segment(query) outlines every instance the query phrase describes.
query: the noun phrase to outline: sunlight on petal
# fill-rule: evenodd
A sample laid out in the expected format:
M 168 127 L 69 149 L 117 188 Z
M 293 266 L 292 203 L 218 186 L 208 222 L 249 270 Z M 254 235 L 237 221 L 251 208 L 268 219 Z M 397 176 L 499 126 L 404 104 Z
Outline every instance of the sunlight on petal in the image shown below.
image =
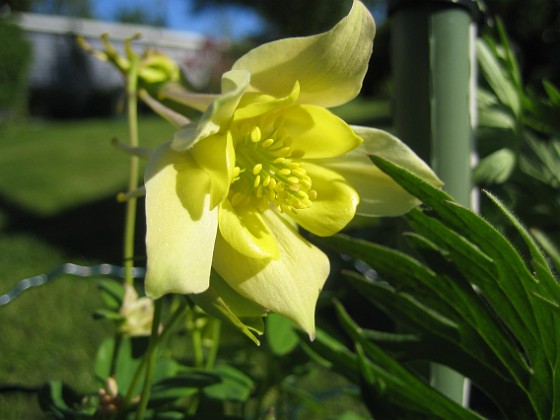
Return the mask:
M 313 36 L 278 40 L 260 46 L 250 51 L 234 63 L 233 69 L 251 71 L 251 84 L 256 90 L 279 97 L 287 95 L 296 81 L 300 81 L 301 87 L 300 102 L 320 105 L 328 107 L 343 104 L 354 98 L 360 91 L 372 50 L 375 26 L 372 16 L 361 2 L 355 0 L 350 13 L 328 32 Z
M 362 143 L 361 138 L 356 135 L 349 125 L 326 109 L 321 107 L 310 105 L 298 105 L 287 109 L 281 114 L 284 121 L 284 132 L 289 136 L 292 141 L 291 149 L 299 149 L 305 152 L 304 159 L 313 159 L 334 157 L 344 154 L 357 147 Z
M 200 293 L 208 288 L 213 251 L 218 222 L 217 209 L 209 211 L 209 180 L 207 175 L 188 154 L 175 152 L 166 144 L 155 151 L 148 165 L 145 178 L 146 186 L 146 213 L 147 225 L 146 244 L 148 259 L 146 279 L 146 294 L 154 300 L 168 293 Z
M 280 98 L 277 98 L 273 96 L 254 92 L 248 92 L 244 94 L 235 113 L 235 119 L 238 120 L 252 118 L 259 116 L 271 111 L 277 111 L 295 103 L 299 96 L 300 90 L 298 81 L 294 85 L 292 90 L 288 96 Z
M 329 236 L 338 232 L 342 229 L 351 221 L 355 214 L 360 198 L 357 193 L 342 176 L 331 170 L 306 162 L 304 166 L 313 182 L 312 188 L 317 192 L 317 197 L 310 208 L 297 211 L 297 215 L 290 215 L 298 224 L 307 230 L 319 236 Z
M 256 302 L 271 311 L 281 314 L 294 321 L 308 333 L 312 340 L 315 335 L 315 308 L 318 297 L 330 270 L 329 260 L 323 253 L 300 236 L 292 227 L 270 210 L 262 215 L 270 229 L 276 235 L 281 257 L 277 260 L 251 259 L 235 251 L 219 234 L 216 243 L 214 266 L 230 287 L 242 295 Z
M 227 199 L 221 205 L 219 211 L 219 230 L 223 238 L 236 250 L 242 254 L 254 258 L 269 258 L 277 259 L 279 255 L 278 247 L 275 239 L 262 219 L 260 213 L 249 208 L 233 208 Z
M 201 120 L 195 129 L 188 126 L 184 129 L 177 132 L 173 140 L 172 145 L 173 149 L 179 151 L 188 150 L 201 140 L 210 136 L 217 134 L 227 126 L 231 120 L 244 92 L 247 88 L 251 77 L 249 72 L 241 70 L 237 71 L 233 70 L 226 73 L 222 76 L 222 94 L 210 106 L 203 114 Z
M 210 208 L 212 209 L 225 199 L 228 193 L 233 170 L 235 163 L 235 152 L 230 132 L 224 134 L 218 134 L 207 138 L 197 143 L 190 151 L 198 165 L 206 171 L 210 178 Z

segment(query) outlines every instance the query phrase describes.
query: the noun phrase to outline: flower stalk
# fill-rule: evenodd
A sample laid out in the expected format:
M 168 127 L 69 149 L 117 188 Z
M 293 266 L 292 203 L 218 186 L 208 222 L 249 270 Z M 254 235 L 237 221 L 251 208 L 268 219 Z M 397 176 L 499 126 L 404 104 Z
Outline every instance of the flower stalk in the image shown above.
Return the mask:
M 130 66 L 126 80 L 127 106 L 127 111 L 129 135 L 129 144 L 131 148 L 137 148 L 139 144 L 138 135 L 137 104 L 138 76 L 138 57 L 134 55 L 130 57 Z M 131 194 L 126 203 L 125 229 L 124 238 L 124 252 L 125 282 L 131 286 L 133 283 L 132 269 L 134 264 L 134 244 L 137 206 L 137 198 Z M 128 190 L 128 194 L 130 194 L 138 189 L 139 165 L 139 158 L 131 154 L 130 159 Z
M 145 413 L 150 396 L 152 383 L 157 356 L 157 345 L 159 341 L 159 336 L 158 329 L 160 322 L 163 303 L 161 299 L 154 301 L 154 315 L 149 345 L 147 353 L 145 357 L 146 365 L 143 388 L 135 419 L 140 420 L 144 418 Z

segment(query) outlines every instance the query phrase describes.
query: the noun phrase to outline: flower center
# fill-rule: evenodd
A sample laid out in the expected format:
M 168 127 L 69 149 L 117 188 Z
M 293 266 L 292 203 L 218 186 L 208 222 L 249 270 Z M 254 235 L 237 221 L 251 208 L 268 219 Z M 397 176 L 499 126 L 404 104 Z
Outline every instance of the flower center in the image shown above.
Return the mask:
M 261 213 L 272 206 L 281 212 L 296 214 L 298 210 L 310 208 L 318 193 L 312 189 L 312 181 L 301 162 L 305 151 L 291 148 L 292 140 L 289 136 L 283 134 L 282 125 L 282 118 L 278 117 L 271 123 L 263 123 L 255 125 L 250 125 L 246 123 L 239 124 L 232 129 L 236 151 L 236 163 L 229 197 L 233 206 L 254 205 Z

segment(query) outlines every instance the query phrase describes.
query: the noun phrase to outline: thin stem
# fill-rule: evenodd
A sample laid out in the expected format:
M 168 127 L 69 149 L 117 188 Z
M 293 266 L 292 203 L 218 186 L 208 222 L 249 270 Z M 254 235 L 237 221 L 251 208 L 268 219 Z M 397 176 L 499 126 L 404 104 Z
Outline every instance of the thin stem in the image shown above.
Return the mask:
M 169 334 L 173 329 L 173 327 L 177 321 L 184 313 L 187 307 L 187 303 L 184 299 L 178 308 L 174 312 L 164 326 L 160 335 L 158 339 L 157 345 L 166 339 Z M 134 375 L 123 403 L 123 409 L 125 409 L 129 406 L 132 399 L 134 395 L 134 390 L 136 389 L 141 377 L 141 375 L 144 370 L 146 363 L 147 359 L 145 356 L 137 368 Z
M 117 362 L 118 356 L 122 341 L 122 334 L 118 331 L 115 337 L 115 341 L 111 362 L 110 371 L 109 376 L 115 376 L 117 367 Z
M 217 319 L 212 319 L 212 344 L 206 360 L 205 368 L 208 370 L 214 368 L 217 355 L 219 348 L 220 339 L 221 333 L 221 321 Z
M 148 403 L 150 397 L 152 381 L 157 357 L 157 344 L 159 340 L 158 332 L 163 304 L 161 299 L 159 299 L 154 302 L 154 315 L 152 324 L 151 335 L 147 353 L 145 359 L 146 368 L 142 393 L 137 412 L 136 413 L 136 419 L 140 420 L 144 418 L 145 413 Z
M 130 198 L 127 202 L 126 206 L 124 239 L 123 250 L 124 279 L 127 284 L 133 286 L 133 280 L 132 269 L 134 265 L 133 257 L 134 255 L 134 239 L 136 216 L 136 206 L 137 202 L 136 198 Z M 127 115 L 129 130 L 129 141 L 131 147 L 138 147 L 137 108 L 137 70 L 138 60 L 133 57 L 126 81 L 127 97 Z M 130 162 L 128 192 L 133 191 L 137 189 L 138 177 L 138 157 L 132 156 Z M 112 357 L 110 376 L 114 376 L 116 372 L 116 366 L 118 354 L 122 340 L 122 334 L 117 331 Z
M 132 285 L 133 283 L 132 269 L 134 265 L 134 244 L 137 204 L 137 198 L 132 195 L 128 199 L 126 203 L 125 228 L 124 239 L 124 254 L 125 282 Z M 131 59 L 131 63 L 127 79 L 127 111 L 129 134 L 129 145 L 133 148 L 138 147 L 139 143 L 138 138 L 137 98 L 138 83 L 137 76 L 138 59 L 135 57 Z M 128 189 L 128 193 L 135 191 L 138 187 L 139 165 L 139 157 L 132 155 L 130 161 Z
M 191 333 L 193 345 L 194 361 L 194 365 L 198 368 L 202 368 L 204 363 L 203 357 L 202 340 L 202 334 L 200 329 L 195 326 Z

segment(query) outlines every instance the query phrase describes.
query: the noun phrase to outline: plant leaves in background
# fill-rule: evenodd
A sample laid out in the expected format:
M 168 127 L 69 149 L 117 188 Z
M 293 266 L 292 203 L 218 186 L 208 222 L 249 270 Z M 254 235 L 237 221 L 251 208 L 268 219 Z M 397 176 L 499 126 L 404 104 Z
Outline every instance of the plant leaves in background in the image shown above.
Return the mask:
M 324 334 L 319 334 L 316 342 L 305 348 L 361 386 L 364 401 L 383 401 L 368 405 L 374 417 L 388 415 L 397 418 L 476 418 L 475 414 L 444 398 L 419 378 L 411 379 L 415 375 L 405 363 L 411 360 L 427 360 L 446 365 L 473 380 L 496 404 L 507 418 L 526 418 L 545 419 L 553 417 L 560 405 L 560 381 L 555 373 L 558 357 L 560 321 L 560 286 L 548 265 L 548 261 L 525 229 L 497 199 L 490 197 L 502 217 L 511 224 L 525 242 L 530 260 L 526 261 L 503 235 L 482 218 L 456 203 L 445 193 L 429 185 L 405 170 L 378 157 L 372 157 L 374 163 L 425 204 L 427 209 L 415 209 L 405 217 L 415 232 L 405 235 L 416 257 L 375 244 L 345 236 L 321 239 L 322 243 L 371 266 L 383 281 L 373 281 L 353 272 L 345 273 L 345 277 L 360 293 L 406 328 L 408 334 L 394 334 L 394 341 L 387 338 L 390 333 L 370 331 L 360 328 L 351 318 L 352 308 L 337 307 L 341 325 L 353 343 L 350 347 L 332 337 L 330 341 L 323 340 Z

